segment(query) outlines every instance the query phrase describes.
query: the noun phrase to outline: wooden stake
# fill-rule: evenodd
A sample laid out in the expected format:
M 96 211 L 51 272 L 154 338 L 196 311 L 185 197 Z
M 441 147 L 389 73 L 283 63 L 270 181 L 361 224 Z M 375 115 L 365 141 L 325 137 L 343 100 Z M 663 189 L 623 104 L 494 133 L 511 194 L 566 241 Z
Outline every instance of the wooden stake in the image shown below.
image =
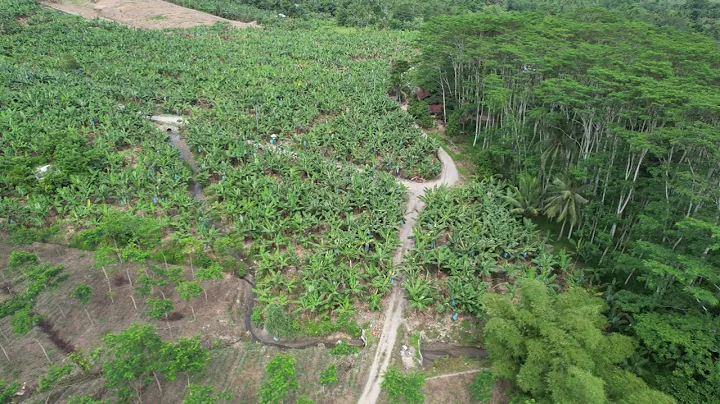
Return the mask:
M 112 292 L 111 283 L 104 267 L 103 265 L 102 269 L 106 279 L 108 285 L 108 289 L 109 289 L 108 295 L 110 298 L 112 303 L 114 304 L 114 300 L 112 296 Z
M 163 392 L 159 381 L 155 372 L 153 372 L 153 375 L 157 384 L 158 387 L 161 395 L 163 394 Z
M 10 359 L 6 351 L 2 345 L 1 343 L 0 346 L 0 350 L 1 348 L 8 362 L 10 362 Z
M 92 320 L 89 314 L 89 313 L 85 307 L 84 310 L 90 322 L 91 326 L 93 326 L 94 325 Z
M 41 348 L 45 356 L 49 363 L 53 363 L 52 362 L 49 357 L 46 351 L 42 345 L 38 340 L 35 340 L 35 341 Z
M 126 272 L 128 279 L 131 290 L 133 286 L 130 274 L 129 275 L 129 271 L 126 267 Z
M 56 304 L 56 306 L 60 312 L 63 318 L 67 318 L 63 311 L 62 310 L 59 304 Z

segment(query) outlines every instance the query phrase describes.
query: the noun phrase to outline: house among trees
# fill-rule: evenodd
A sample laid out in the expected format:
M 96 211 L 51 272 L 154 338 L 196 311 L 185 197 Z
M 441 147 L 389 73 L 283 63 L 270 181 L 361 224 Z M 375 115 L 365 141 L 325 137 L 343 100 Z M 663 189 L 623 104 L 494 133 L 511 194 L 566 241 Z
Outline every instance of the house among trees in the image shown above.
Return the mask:
M 442 115 L 443 111 L 443 105 L 441 104 L 431 104 L 428 106 L 430 114 L 437 117 L 438 116 Z

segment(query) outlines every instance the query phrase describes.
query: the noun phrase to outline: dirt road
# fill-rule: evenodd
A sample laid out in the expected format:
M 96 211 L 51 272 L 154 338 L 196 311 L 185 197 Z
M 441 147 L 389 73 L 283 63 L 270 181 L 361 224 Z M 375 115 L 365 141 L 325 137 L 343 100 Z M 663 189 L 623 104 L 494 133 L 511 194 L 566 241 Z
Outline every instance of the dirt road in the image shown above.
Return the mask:
M 377 402 L 381 389 L 382 376 L 389 366 L 397 338 L 397 332 L 403 320 L 404 296 L 403 289 L 397 282 L 394 287 L 386 309 L 384 315 L 383 327 L 378 345 L 369 370 L 369 376 L 359 400 L 360 404 L 373 404 Z M 419 198 L 424 195 L 426 190 L 442 185 L 451 186 L 458 182 L 459 176 L 455 162 L 441 147 L 436 153 L 442 165 L 441 174 L 437 180 L 420 183 L 403 180 L 398 180 L 407 188 L 408 200 L 403 223 L 400 230 L 399 237 L 401 244 L 394 256 L 393 263 L 397 266 L 402 265 L 406 252 L 413 247 L 412 231 L 419 213 L 426 205 Z M 284 341 L 272 341 L 269 335 L 262 336 L 257 330 L 253 330 L 250 320 L 250 311 L 246 316 L 246 325 L 252 332 L 253 337 L 264 343 L 286 348 L 303 348 L 318 344 L 316 340 L 288 342 Z M 171 136 L 176 128 L 163 120 L 153 117 L 155 121 L 163 125 L 162 129 L 169 128 Z M 187 147 L 179 136 L 171 137 L 173 144 L 178 145 L 181 151 Z M 290 152 L 273 145 L 266 145 L 269 149 Z M 170 116 L 163 118 L 174 122 L 183 118 Z M 252 308 L 253 297 L 248 307 Z
M 97 18 L 114 21 L 132 27 L 146 29 L 188 28 L 200 25 L 212 25 L 218 22 L 227 22 L 234 27 L 242 28 L 251 27 L 260 27 L 254 22 L 247 23 L 229 20 L 206 13 L 183 7 L 161 0 L 98 0 L 94 2 L 87 0 L 64 0 L 56 2 L 44 1 L 41 4 L 67 13 L 77 15 L 88 19 Z
M 368 379 L 358 402 L 362 404 L 373 404 L 377 402 L 381 388 L 382 376 L 389 366 L 396 340 L 398 330 L 403 320 L 404 296 L 400 285 L 396 284 L 386 309 L 383 327 L 378 346 L 371 365 Z M 408 191 L 408 203 L 404 219 L 404 223 L 400 230 L 400 237 L 401 245 L 394 257 L 394 264 L 399 265 L 403 262 L 406 252 L 413 246 L 412 229 L 416 222 L 419 211 L 423 209 L 425 205 L 420 199 L 426 190 L 441 185 L 451 186 L 457 182 L 459 177 L 457 169 L 453 160 L 441 147 L 438 151 L 438 157 L 443 165 L 439 180 L 422 183 L 416 183 L 408 181 L 402 181 Z

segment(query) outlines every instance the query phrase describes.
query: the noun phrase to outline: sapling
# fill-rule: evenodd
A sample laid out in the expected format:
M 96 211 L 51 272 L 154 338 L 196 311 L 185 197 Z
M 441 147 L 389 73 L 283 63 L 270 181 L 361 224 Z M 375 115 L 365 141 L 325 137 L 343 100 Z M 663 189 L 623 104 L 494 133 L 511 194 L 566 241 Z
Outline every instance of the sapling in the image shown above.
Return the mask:
M 93 325 L 93 322 L 86 308 L 87 305 L 91 299 L 92 289 L 89 285 L 85 284 L 78 284 L 71 293 L 71 297 L 77 299 L 81 304 L 89 320 L 91 325 Z

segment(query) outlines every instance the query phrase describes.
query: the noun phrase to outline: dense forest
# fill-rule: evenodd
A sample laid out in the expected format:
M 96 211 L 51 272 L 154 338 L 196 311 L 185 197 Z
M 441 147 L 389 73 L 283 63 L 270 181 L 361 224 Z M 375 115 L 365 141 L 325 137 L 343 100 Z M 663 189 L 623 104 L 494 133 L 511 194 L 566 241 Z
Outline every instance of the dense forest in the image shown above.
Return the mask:
M 720 39 L 720 2 L 713 0 L 639 0 L 581 0 L 569 1 L 547 0 L 296 0 L 292 1 L 270 0 L 172 0 L 176 3 L 232 19 L 249 20 L 256 19 L 263 23 L 278 23 L 278 14 L 303 19 L 334 19 L 338 24 L 346 26 L 390 28 L 397 29 L 418 29 L 422 23 L 435 16 L 442 15 L 459 15 L 478 12 L 495 13 L 510 11 L 538 11 L 559 14 L 589 7 L 598 7 L 614 10 L 632 19 L 685 31 L 697 31 Z
M 583 264 L 581 283 L 602 294 L 608 306 L 608 329 L 636 337 L 640 345 L 626 365 L 656 387 L 674 395 L 681 402 L 711 402 L 720 396 L 719 348 L 720 300 L 720 133 L 718 125 L 720 117 L 720 55 L 718 43 L 696 34 L 663 31 L 645 23 L 631 21 L 601 10 L 583 11 L 559 17 L 533 13 L 439 17 L 424 25 L 417 43 L 422 52 L 410 74 L 423 89 L 434 94 L 422 102 L 444 104 L 448 134 L 468 140 L 481 176 L 498 175 L 517 185 L 508 192 L 507 200 L 527 217 L 543 216 L 561 223 L 558 236 L 569 240 Z

